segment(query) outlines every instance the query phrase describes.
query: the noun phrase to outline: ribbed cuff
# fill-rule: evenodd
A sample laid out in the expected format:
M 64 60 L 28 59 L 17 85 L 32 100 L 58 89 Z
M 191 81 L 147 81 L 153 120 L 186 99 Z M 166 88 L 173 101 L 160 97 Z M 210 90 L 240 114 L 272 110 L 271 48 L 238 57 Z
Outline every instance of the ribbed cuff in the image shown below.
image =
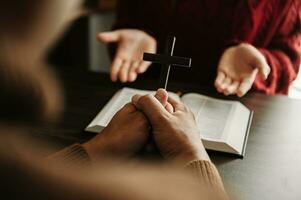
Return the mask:
M 75 144 L 62 150 L 48 157 L 47 160 L 49 162 L 59 162 L 63 165 L 67 167 L 69 166 L 72 167 L 82 167 L 89 166 L 91 163 L 89 156 L 83 147 L 79 144 Z
M 185 167 L 185 168 L 190 170 L 195 178 L 197 178 L 203 185 L 207 186 L 211 189 L 217 191 L 220 196 L 224 198 L 221 199 L 228 199 L 228 197 L 225 191 L 224 184 L 223 186 L 222 180 L 218 172 L 218 171 L 212 162 L 203 160 L 196 160 L 188 163 Z

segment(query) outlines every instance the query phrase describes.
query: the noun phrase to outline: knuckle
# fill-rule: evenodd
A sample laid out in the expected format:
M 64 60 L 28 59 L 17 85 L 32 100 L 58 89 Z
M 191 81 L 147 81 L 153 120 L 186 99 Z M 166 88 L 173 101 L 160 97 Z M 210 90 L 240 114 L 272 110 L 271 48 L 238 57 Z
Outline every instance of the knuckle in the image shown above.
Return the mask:
M 143 106 L 141 107 L 149 105 L 151 103 L 152 99 L 151 95 L 149 94 L 147 95 L 145 95 L 141 97 L 140 98 L 138 102 L 138 105 Z
M 152 95 L 148 94 L 143 96 L 142 96 L 140 100 L 142 101 L 140 102 L 144 102 L 147 103 L 152 101 Z
M 132 103 L 128 103 L 126 104 L 125 104 L 121 110 L 131 111 L 136 110 L 136 108 Z
M 127 52 L 125 51 L 122 51 L 118 52 L 118 53 L 116 57 L 119 59 L 120 62 L 124 61 L 128 61 L 129 60 L 129 56 Z
M 126 103 L 123 108 L 127 108 L 132 107 L 132 104 L 130 103 Z

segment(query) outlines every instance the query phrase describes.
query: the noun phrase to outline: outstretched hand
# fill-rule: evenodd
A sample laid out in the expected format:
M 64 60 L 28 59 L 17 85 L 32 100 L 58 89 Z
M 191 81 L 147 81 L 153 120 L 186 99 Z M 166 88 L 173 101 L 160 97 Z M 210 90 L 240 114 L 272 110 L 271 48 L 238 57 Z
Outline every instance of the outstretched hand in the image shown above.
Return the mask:
M 265 80 L 268 76 L 270 72 L 270 68 L 264 57 L 256 48 L 251 45 L 247 44 L 240 44 L 240 45 L 233 47 L 228 48 L 224 53 L 221 58 L 218 68 L 217 73 L 217 77 L 215 81 L 215 86 L 219 92 L 225 95 L 230 95 L 235 94 L 240 97 L 244 96 L 251 88 L 258 74 Z
M 134 29 L 123 29 L 110 32 L 105 32 L 98 34 L 98 40 L 105 43 L 117 43 L 117 50 L 111 66 L 111 80 L 115 81 L 119 80 L 124 83 L 127 82 L 131 82 L 135 81 L 138 75 L 145 72 L 151 64 L 150 62 L 143 61 L 143 53 L 146 52 L 151 53 L 155 53 L 157 48 L 157 43 L 155 39 L 151 36 L 142 31 Z

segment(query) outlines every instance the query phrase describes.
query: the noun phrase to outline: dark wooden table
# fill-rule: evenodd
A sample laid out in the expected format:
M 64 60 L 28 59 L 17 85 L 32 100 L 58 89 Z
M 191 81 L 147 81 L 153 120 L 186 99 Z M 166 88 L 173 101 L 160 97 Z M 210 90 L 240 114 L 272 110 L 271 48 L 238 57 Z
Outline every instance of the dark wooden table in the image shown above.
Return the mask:
M 292 99 L 282 96 L 267 96 L 260 94 L 250 94 L 241 100 L 246 106 L 255 111 L 255 115 L 250 134 L 245 158 L 241 159 L 217 153 L 210 153 L 211 158 L 218 168 L 228 188 L 234 192 L 239 198 L 249 200 L 254 199 L 301 199 L 301 101 Z M 94 136 L 83 131 L 87 125 L 96 115 L 117 90 L 124 86 L 112 83 L 108 80 L 108 75 L 102 74 L 91 73 L 84 71 L 63 70 L 59 75 L 62 81 L 66 96 L 66 109 L 64 114 L 60 123 L 52 127 L 44 127 L 33 135 L 37 138 L 48 141 L 55 145 L 59 149 L 76 142 L 83 142 Z M 213 96 L 218 96 L 215 92 L 199 87 L 189 85 L 169 84 L 171 90 L 176 91 L 189 92 L 194 91 Z M 152 80 L 140 80 L 135 83 L 127 86 L 144 89 L 157 89 L 156 81 Z

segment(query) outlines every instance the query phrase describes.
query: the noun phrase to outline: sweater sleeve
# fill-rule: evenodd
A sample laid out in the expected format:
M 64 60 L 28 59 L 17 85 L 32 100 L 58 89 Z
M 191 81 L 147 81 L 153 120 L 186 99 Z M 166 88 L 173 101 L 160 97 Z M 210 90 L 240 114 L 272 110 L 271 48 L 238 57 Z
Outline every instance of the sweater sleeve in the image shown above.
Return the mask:
M 301 50 L 300 46 L 301 36 L 301 17 L 300 15 L 301 11 L 300 7 L 300 3 L 294 2 L 290 7 L 287 13 L 286 17 L 281 24 L 276 35 L 272 39 L 270 43 L 267 48 L 259 48 L 259 50 L 265 57 L 271 69 L 271 72 L 267 80 L 262 80 L 261 78 L 257 77 L 253 86 L 257 91 L 263 92 L 267 94 L 287 94 L 289 90 L 290 84 L 294 81 L 297 76 L 299 70 L 300 62 Z
M 208 190 L 212 190 L 218 194 L 219 194 L 220 199 L 228 199 L 228 196 L 225 189 L 221 178 L 218 171 L 213 163 L 209 161 L 200 160 L 196 160 L 196 161 L 189 162 L 186 166 L 186 168 L 190 170 L 195 178 L 204 186 L 208 186 Z
M 75 144 L 51 155 L 45 161 L 50 163 L 53 162 L 58 162 L 66 167 L 86 167 L 90 165 L 91 163 L 89 156 L 83 147 L 79 144 Z

